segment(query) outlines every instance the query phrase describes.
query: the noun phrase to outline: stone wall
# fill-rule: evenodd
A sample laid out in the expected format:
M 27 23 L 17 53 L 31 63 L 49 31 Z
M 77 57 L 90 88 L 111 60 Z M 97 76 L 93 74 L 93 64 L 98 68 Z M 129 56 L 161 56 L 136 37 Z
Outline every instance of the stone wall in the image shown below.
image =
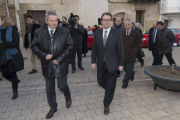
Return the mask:
M 113 15 L 114 19 L 117 15 L 118 14 L 122 15 L 123 13 L 124 19 L 130 18 L 128 19 L 130 19 L 134 22 L 136 22 L 136 12 L 137 10 L 144 11 L 145 11 L 144 18 L 144 29 L 142 30 L 146 31 L 149 30 L 150 26 L 151 27 L 153 26 L 148 24 L 150 22 L 151 24 L 151 22 L 159 20 L 159 7 L 158 9 L 159 4 L 157 3 L 130 3 L 126 1 L 122 2 L 117 2 L 121 0 L 111 0 L 111 1 L 108 6 L 109 10 L 109 12 Z M 116 3 L 110 3 L 114 1 Z

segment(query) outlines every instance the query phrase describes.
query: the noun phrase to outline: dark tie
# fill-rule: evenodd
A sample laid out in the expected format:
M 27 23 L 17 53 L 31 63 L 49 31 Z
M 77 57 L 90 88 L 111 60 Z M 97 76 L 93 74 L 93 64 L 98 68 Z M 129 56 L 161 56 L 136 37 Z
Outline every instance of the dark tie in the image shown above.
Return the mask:
M 154 28 L 153 35 L 153 43 L 155 43 L 154 39 L 155 39 L 156 28 L 155 30 Z
M 105 31 L 104 38 L 103 39 L 104 47 L 105 47 L 107 39 L 107 31 Z
M 50 30 L 50 37 L 53 38 L 54 32 L 54 30 Z
M 126 35 L 128 36 L 129 34 L 128 30 Z

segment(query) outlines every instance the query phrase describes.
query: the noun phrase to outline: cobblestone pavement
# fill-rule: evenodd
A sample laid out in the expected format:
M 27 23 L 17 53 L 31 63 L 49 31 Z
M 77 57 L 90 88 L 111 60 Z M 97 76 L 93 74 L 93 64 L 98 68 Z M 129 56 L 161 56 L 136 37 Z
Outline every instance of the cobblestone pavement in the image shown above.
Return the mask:
M 54 115 L 54 117 L 50 120 L 116 120 L 180 120 L 180 93 L 167 91 L 159 88 L 155 91 L 153 89 L 153 82 L 149 76 L 144 73 L 144 68 L 152 64 L 152 54 L 147 48 L 143 48 L 146 55 L 144 59 L 145 63 L 144 67 L 140 67 L 140 63 L 136 61 L 135 68 L 136 73 L 134 81 L 129 83 L 128 89 L 121 89 L 122 84 L 121 82 L 124 75 L 123 71 L 121 75 L 117 82 L 116 91 L 111 105 L 110 106 L 110 115 L 103 115 L 103 104 L 104 90 L 96 84 L 96 71 L 92 71 L 90 65 L 90 61 L 91 49 L 85 58 L 83 56 L 83 66 L 85 69 L 85 71 L 81 71 L 77 69 L 75 74 L 71 74 L 71 65 L 69 68 L 68 83 L 69 83 L 73 101 L 72 105 L 68 110 L 65 106 L 65 99 L 62 93 L 57 89 L 56 90 L 58 107 L 58 111 Z M 37 61 L 38 73 L 30 75 L 26 74 L 31 71 L 30 58 L 25 61 L 25 70 L 18 72 L 18 76 L 21 81 L 19 85 L 19 97 L 15 100 L 11 100 L 12 94 L 11 87 L 11 83 L 4 79 L 0 82 L 0 120 L 44 120 L 49 108 L 47 101 L 45 90 L 45 82 L 43 77 L 41 74 L 41 66 L 39 61 Z M 180 56 L 179 58 L 180 51 L 180 47 L 174 47 L 173 56 L 178 66 L 180 65 Z M 22 50 L 25 59 L 29 57 L 29 52 L 23 49 Z M 168 65 L 167 59 L 164 57 L 163 61 L 164 65 Z

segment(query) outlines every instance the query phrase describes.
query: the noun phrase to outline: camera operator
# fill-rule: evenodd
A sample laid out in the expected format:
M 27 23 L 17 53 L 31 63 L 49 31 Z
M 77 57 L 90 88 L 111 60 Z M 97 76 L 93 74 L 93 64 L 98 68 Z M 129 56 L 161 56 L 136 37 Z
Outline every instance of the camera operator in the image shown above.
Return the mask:
M 82 35 L 84 34 L 85 30 L 83 26 L 79 25 L 79 16 L 77 15 L 75 15 L 73 16 L 75 20 L 74 23 L 75 24 L 72 24 L 69 22 L 70 25 L 69 28 L 71 35 L 71 36 L 73 40 L 73 48 L 74 50 L 72 51 L 71 60 L 72 69 L 72 73 L 75 73 L 76 68 L 76 64 L 75 60 L 76 58 L 76 54 L 77 52 L 78 60 L 78 67 L 80 70 L 84 70 L 84 68 L 82 66 L 82 46 L 83 40 Z
M 62 18 L 62 27 L 69 28 L 69 23 L 68 25 L 67 19 L 64 15 Z

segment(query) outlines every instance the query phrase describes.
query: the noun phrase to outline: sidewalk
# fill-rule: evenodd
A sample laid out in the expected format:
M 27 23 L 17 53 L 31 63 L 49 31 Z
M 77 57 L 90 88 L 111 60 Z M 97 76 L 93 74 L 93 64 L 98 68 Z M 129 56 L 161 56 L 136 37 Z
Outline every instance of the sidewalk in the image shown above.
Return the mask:
M 129 83 L 128 89 L 121 89 L 122 84 L 121 82 L 124 75 L 123 71 L 121 75 L 117 82 L 116 90 L 112 104 L 110 106 L 110 111 L 111 111 L 109 115 L 104 115 L 103 112 L 104 108 L 103 104 L 104 90 L 96 84 L 96 79 L 96 71 L 91 70 L 91 58 L 90 60 L 91 53 L 90 49 L 85 59 L 83 56 L 83 66 L 85 69 L 85 71 L 81 71 L 77 69 L 75 74 L 71 74 L 71 64 L 69 67 L 68 84 L 69 84 L 73 102 L 71 107 L 68 110 L 65 106 L 65 99 L 63 94 L 56 88 L 56 94 L 58 106 L 58 110 L 50 120 L 174 120 L 180 120 L 180 92 L 172 92 L 164 90 L 158 87 L 156 91 L 153 90 L 153 82 L 149 76 L 144 73 L 144 68 L 152 64 L 152 53 L 148 51 L 148 49 L 144 47 L 144 51 L 146 55 L 144 59 L 145 63 L 144 67 L 140 67 L 140 63 L 136 61 L 135 68 L 136 73 L 134 81 Z M 41 72 L 41 66 L 39 61 L 37 61 L 38 73 L 30 75 L 26 74 L 32 69 L 29 58 L 25 62 L 25 70 L 18 72 L 18 76 L 21 81 L 19 85 L 19 97 L 15 100 L 11 100 L 12 94 L 11 87 L 11 83 L 4 79 L 0 82 L 0 120 L 44 120 L 49 108 L 47 101 L 45 89 L 45 82 Z M 178 66 L 180 65 L 180 47 L 174 47 L 173 56 Z M 29 52 L 23 49 L 22 51 L 24 58 L 28 58 Z M 164 65 L 168 65 L 167 59 L 164 57 L 163 61 Z

